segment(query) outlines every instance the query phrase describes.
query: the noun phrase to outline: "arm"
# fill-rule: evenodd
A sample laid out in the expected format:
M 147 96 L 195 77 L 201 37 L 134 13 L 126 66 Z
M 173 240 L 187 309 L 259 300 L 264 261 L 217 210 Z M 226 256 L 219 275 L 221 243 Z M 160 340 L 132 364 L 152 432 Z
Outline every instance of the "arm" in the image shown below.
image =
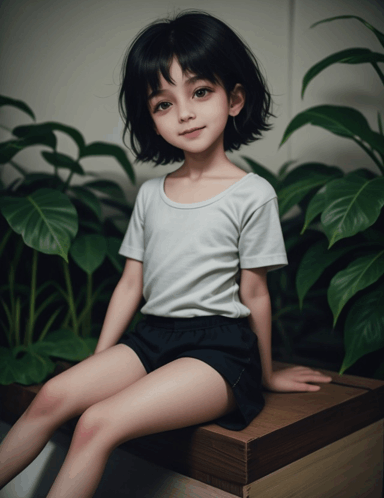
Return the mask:
M 94 355 L 116 344 L 136 312 L 142 297 L 143 285 L 142 262 L 127 257 L 127 259 L 123 273 L 112 295 Z
M 330 382 L 332 378 L 306 367 L 297 367 L 289 368 L 273 372 L 272 367 L 271 340 L 271 305 L 269 293 L 267 285 L 267 268 L 262 268 L 242 269 L 241 272 L 239 295 L 241 302 L 250 309 L 251 313 L 248 318 L 251 328 L 257 336 L 261 362 L 262 372 L 262 382 L 264 387 L 272 391 L 280 392 L 301 391 L 317 391 L 321 387 L 307 383 L 310 382 Z

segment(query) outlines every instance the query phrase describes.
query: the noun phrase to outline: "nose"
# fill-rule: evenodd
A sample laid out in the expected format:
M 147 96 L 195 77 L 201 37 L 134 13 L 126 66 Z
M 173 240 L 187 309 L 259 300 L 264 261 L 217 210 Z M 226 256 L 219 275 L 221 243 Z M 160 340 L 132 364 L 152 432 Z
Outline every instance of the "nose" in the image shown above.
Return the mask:
M 179 103 L 179 118 L 180 122 L 184 122 L 195 118 L 195 113 L 193 109 L 193 106 L 191 102 L 184 101 Z

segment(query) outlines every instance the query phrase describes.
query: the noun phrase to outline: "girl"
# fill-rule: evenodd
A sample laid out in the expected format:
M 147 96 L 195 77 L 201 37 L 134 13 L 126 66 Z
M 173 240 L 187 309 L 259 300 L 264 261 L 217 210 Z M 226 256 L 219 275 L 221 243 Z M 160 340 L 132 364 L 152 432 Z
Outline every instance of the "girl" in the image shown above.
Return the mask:
M 234 32 L 221 21 L 204 12 L 186 11 L 172 19 L 152 23 L 139 34 L 130 47 L 124 62 L 119 103 L 137 160 L 152 161 L 157 165 L 183 160 L 182 165 L 173 173 L 148 180 L 141 186 L 120 252 L 127 258 L 123 274 L 112 296 L 94 355 L 46 382 L 30 406 L 8 433 L 0 448 L 0 486 L 4 486 L 36 457 L 59 426 L 68 419 L 80 415 L 66 459 L 47 497 L 87 498 L 94 495 L 111 451 L 125 441 L 158 432 L 211 422 L 232 430 L 240 430 L 248 426 L 264 406 L 261 387 L 278 392 L 319 390 L 318 383 L 330 382 L 331 378 L 303 366 L 273 372 L 271 362 L 271 307 L 267 284 L 267 272 L 287 264 L 275 192 L 268 182 L 254 173 L 246 173 L 229 161 L 225 153 L 257 139 L 268 127 L 270 97 L 254 56 Z M 143 297 L 146 301 L 141 311 L 145 317 L 130 336 L 125 332 Z

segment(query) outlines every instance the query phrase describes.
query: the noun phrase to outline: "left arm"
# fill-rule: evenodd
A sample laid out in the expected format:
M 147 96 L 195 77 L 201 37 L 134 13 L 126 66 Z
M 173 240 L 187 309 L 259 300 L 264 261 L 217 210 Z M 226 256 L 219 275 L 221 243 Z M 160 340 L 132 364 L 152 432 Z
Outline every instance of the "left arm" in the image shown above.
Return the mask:
M 307 382 L 320 383 L 325 383 L 330 382 L 332 378 L 310 368 L 306 367 L 293 367 L 273 372 L 272 367 L 271 340 L 271 305 L 267 282 L 267 267 L 262 268 L 242 269 L 241 273 L 239 295 L 241 302 L 250 309 L 251 313 L 248 318 L 249 322 L 251 328 L 257 336 L 261 362 L 262 372 L 262 382 L 264 387 L 269 390 L 279 392 L 306 391 L 317 391 L 321 387 Z

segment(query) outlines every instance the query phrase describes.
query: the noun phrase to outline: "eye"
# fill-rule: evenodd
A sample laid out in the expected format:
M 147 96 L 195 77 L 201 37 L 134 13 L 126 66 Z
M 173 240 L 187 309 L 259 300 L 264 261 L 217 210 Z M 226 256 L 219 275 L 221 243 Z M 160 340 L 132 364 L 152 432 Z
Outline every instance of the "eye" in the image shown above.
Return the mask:
M 212 92 L 213 91 L 207 88 L 201 88 L 197 90 L 196 89 L 195 95 L 199 97 L 200 98 L 205 97 L 208 92 Z M 203 95 L 200 93 L 203 92 Z
M 161 107 L 164 105 L 170 105 L 170 103 L 168 102 L 161 102 L 159 103 L 155 106 L 155 107 L 153 111 L 154 113 L 158 111 L 159 110 L 165 110 L 169 108 L 167 107 Z

